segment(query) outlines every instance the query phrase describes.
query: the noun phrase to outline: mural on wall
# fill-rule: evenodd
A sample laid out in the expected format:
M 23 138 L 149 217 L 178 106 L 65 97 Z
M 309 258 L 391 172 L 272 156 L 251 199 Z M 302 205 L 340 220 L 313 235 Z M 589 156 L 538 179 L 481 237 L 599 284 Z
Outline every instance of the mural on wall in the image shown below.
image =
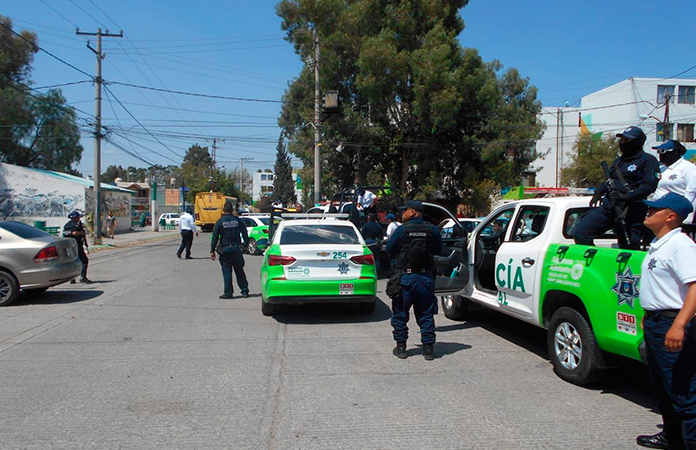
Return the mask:
M 131 195 L 124 193 L 114 193 L 102 190 L 101 193 L 102 200 L 101 205 L 101 215 L 105 216 L 107 211 L 111 210 L 115 217 L 130 217 L 131 213 Z M 86 211 L 93 211 L 94 205 L 93 191 L 90 189 L 86 198 Z
M 38 188 L 28 187 L 18 189 L 12 188 L 5 188 L 0 190 L 0 216 L 4 219 L 16 217 L 67 217 L 68 214 L 82 204 L 84 196 L 77 194 L 71 195 L 58 192 L 60 191 L 40 192 Z

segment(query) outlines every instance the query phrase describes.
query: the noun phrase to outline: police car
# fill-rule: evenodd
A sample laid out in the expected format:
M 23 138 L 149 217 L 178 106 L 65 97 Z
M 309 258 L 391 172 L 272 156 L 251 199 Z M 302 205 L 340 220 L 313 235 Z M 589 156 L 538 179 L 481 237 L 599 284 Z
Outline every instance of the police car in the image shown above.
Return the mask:
M 251 213 L 240 216 L 240 219 L 247 230 L 248 239 L 248 244 L 244 251 L 252 255 L 257 255 L 261 254 L 268 244 L 268 227 L 271 218 L 269 214 L 258 214 Z M 276 223 L 283 219 L 280 217 L 275 217 L 274 220 Z
M 350 221 L 324 217 L 319 219 L 284 220 L 278 224 L 269 247 L 265 253 L 261 269 L 262 313 L 267 316 L 274 315 L 279 304 L 330 303 L 357 303 L 361 312 L 370 313 L 374 311 L 377 283 L 374 258 L 356 227 Z

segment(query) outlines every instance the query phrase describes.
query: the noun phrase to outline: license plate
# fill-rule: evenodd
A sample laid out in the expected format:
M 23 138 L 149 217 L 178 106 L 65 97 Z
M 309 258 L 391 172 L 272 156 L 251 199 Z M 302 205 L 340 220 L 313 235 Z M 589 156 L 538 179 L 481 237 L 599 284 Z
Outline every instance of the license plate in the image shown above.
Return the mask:
M 73 258 L 75 255 L 76 254 L 74 249 L 72 248 L 67 248 L 66 251 L 66 256 L 69 258 Z
M 340 284 L 339 285 L 339 295 L 353 295 L 354 293 L 354 284 L 352 283 L 342 283 Z

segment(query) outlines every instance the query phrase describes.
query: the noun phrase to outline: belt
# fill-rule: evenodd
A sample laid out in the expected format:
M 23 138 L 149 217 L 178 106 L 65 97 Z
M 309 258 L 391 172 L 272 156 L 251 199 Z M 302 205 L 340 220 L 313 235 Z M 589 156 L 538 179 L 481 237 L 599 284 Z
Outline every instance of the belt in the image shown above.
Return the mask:
M 653 318 L 659 317 L 660 318 L 676 318 L 681 310 L 675 309 L 670 309 L 668 310 L 645 310 L 646 316 Z
M 412 269 L 408 268 L 404 270 L 406 274 L 424 274 L 431 275 L 432 273 L 433 272 L 425 269 Z

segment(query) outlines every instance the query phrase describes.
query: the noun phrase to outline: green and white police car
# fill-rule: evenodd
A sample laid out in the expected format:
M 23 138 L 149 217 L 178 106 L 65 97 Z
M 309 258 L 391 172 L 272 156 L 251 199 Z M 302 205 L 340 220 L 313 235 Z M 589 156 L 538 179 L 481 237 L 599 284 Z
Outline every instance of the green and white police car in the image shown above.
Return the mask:
M 357 303 L 361 312 L 370 313 L 374 311 L 377 285 L 377 277 L 374 258 L 356 227 L 349 221 L 332 218 L 285 220 L 279 223 L 268 248 L 265 253 L 261 269 L 262 313 L 267 316 L 275 314 L 279 304 L 328 303 Z

